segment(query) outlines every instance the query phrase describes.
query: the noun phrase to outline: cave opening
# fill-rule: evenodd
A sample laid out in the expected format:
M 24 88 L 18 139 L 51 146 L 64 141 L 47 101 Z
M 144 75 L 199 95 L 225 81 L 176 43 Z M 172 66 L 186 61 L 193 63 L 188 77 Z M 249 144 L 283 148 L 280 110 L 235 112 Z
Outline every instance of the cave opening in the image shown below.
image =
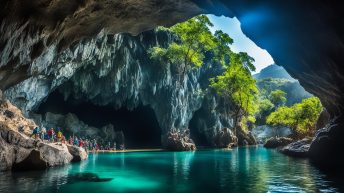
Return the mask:
M 202 128 L 206 127 L 200 118 L 202 115 L 202 110 L 200 109 L 194 113 L 192 118 L 189 123 L 190 136 L 194 141 L 197 147 L 211 147 L 211 144 L 207 138 L 205 131 L 202 131 Z
M 155 115 L 155 113 L 152 108 L 148 106 L 140 105 L 133 110 L 129 110 L 125 107 L 118 109 L 116 109 L 111 106 L 99 106 L 89 102 L 70 99 L 65 100 L 62 93 L 56 90 L 50 94 L 46 100 L 39 107 L 36 112 L 37 113 L 42 115 L 48 112 L 59 114 L 73 113 L 83 122 L 90 126 L 100 128 L 111 123 L 113 125 L 115 131 L 123 131 L 125 139 L 125 144 L 126 148 L 159 148 L 161 145 L 161 129 Z

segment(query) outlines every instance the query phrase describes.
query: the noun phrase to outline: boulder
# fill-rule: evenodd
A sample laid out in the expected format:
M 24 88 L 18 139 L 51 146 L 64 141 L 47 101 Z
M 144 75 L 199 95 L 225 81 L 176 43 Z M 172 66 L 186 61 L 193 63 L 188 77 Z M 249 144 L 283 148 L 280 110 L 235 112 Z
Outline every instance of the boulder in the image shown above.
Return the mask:
M 214 145 L 215 147 L 224 148 L 230 148 L 237 145 L 237 138 L 229 128 L 224 128 L 219 132 L 218 132 L 214 139 Z
M 280 150 L 281 153 L 294 157 L 307 157 L 311 141 L 313 140 L 306 138 L 289 144 L 281 149 Z
M 33 139 L 28 136 L 32 131 L 33 128 L 37 126 L 33 121 L 25 118 L 19 110 L 7 101 L 0 103 L 0 171 L 11 170 L 29 170 L 44 169 L 48 167 L 63 165 L 69 163 L 73 158 L 65 144 L 59 144 L 45 143 L 40 140 Z M 18 132 L 19 128 L 25 128 L 22 132 Z M 6 115 L 9 111 L 11 112 L 11 116 Z
M 264 145 L 265 148 L 275 148 L 285 146 L 291 143 L 292 143 L 293 140 L 291 138 L 283 137 L 272 137 L 268 139 Z
M 40 151 L 34 149 L 31 152 L 25 159 L 18 163 L 14 163 L 12 169 L 12 170 L 17 171 L 36 170 L 43 170 L 47 168 L 48 168 L 49 165 L 47 161 L 43 159 L 43 158 Z
M 168 150 L 177 151 L 191 151 L 196 150 L 196 146 L 192 139 L 191 139 L 189 134 L 189 130 L 184 130 L 186 131 L 172 131 L 168 132 L 164 137 L 163 135 L 162 142 L 163 146 Z
M 67 147 L 69 152 L 73 157 L 72 162 L 78 162 L 84 160 L 86 160 L 88 157 L 88 155 L 84 148 L 79 147 L 70 145 L 67 145 Z
M 237 132 L 238 144 L 238 146 L 255 145 L 257 144 L 256 140 L 252 133 L 250 132 L 251 131 L 247 132 L 241 129 L 240 128 Z

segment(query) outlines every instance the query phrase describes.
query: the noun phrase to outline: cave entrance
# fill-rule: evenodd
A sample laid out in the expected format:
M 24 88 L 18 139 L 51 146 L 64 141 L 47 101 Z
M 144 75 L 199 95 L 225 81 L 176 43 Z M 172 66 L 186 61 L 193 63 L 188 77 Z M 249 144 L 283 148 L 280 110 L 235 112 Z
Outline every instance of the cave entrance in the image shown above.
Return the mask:
M 206 127 L 200 118 L 202 115 L 202 110 L 200 109 L 195 112 L 192 118 L 189 123 L 190 136 L 194 141 L 197 147 L 210 147 L 211 145 L 208 140 L 206 136 L 205 131 L 203 131 Z
M 148 106 L 141 105 L 131 111 L 124 107 L 117 110 L 109 106 L 99 106 L 95 105 L 90 102 L 81 101 L 77 101 L 73 99 L 69 99 L 65 101 L 63 96 L 59 91 L 55 91 L 49 95 L 49 96 L 45 102 L 41 104 L 36 113 L 43 114 L 49 112 L 59 114 L 73 113 L 82 121 L 87 124 L 94 127 L 100 128 L 108 124 L 114 125 L 115 131 L 123 131 L 125 138 L 125 142 L 126 148 L 156 148 L 161 147 L 161 129 L 155 115 L 153 109 Z

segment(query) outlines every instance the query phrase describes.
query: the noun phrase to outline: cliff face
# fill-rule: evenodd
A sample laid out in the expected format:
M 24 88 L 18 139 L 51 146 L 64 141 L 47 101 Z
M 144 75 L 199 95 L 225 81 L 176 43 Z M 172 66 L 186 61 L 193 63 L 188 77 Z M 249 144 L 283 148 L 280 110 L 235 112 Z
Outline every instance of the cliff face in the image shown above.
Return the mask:
M 174 65 L 157 63 L 149 59 L 148 48 L 158 45 L 165 46 L 175 38 L 167 31 L 158 30 L 145 32 L 135 37 L 127 34 L 115 35 L 105 35 L 101 33 L 94 39 L 85 40 L 59 54 L 53 51 L 41 58 L 40 62 L 31 67 L 47 68 L 40 70 L 42 74 L 30 78 L 4 91 L 4 96 L 22 109 L 29 116 L 36 116 L 31 112 L 37 109 L 50 93 L 56 89 L 63 94 L 65 99 L 69 98 L 78 101 L 86 101 L 99 106 L 110 106 L 116 109 L 123 107 L 133 109 L 141 105 L 149 105 L 154 111 L 164 136 L 173 129 L 183 131 L 187 129 L 195 111 L 201 108 L 208 115 L 199 118 L 208 124 L 197 126 L 206 135 L 208 140 L 212 141 L 217 132 L 224 127 L 232 127 L 231 109 L 222 109 L 218 100 L 207 90 L 209 78 L 221 73 L 222 66 L 213 67 L 215 64 L 208 63 L 200 69 L 194 69 L 181 79 Z

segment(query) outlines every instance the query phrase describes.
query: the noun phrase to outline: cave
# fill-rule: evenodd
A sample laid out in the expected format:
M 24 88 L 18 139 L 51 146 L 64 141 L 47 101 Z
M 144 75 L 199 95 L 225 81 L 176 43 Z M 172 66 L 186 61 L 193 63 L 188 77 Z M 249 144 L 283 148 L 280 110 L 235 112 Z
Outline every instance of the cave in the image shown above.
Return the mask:
M 126 107 L 116 109 L 110 106 L 99 106 L 90 102 L 71 99 L 64 100 L 63 95 L 57 90 L 50 94 L 46 100 L 39 107 L 35 112 L 39 114 L 44 114 L 48 112 L 60 114 L 74 113 L 80 120 L 88 125 L 95 127 L 100 128 L 108 124 L 114 125 L 115 131 L 123 131 L 125 138 L 125 144 L 126 148 L 157 148 L 161 147 L 161 129 L 157 121 L 154 111 L 148 106 L 141 105 L 129 111 Z
M 207 138 L 206 134 L 202 130 L 203 127 L 202 123 L 199 122 L 200 119 L 198 118 L 202 116 L 202 112 L 201 110 L 197 110 L 194 114 L 192 118 L 189 123 L 190 135 L 190 136 L 194 141 L 197 146 L 202 148 L 211 147 L 211 144 Z

